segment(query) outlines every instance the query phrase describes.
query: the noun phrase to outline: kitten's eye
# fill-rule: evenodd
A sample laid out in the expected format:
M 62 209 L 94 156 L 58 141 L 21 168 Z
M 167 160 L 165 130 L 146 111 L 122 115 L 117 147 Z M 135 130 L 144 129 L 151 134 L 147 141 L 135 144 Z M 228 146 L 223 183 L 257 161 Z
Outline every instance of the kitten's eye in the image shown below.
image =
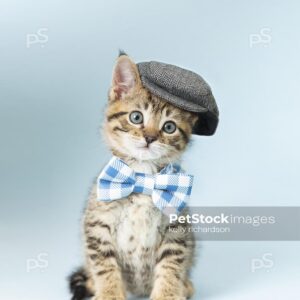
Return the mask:
M 134 124 L 139 124 L 143 123 L 143 114 L 141 112 L 137 111 L 132 111 L 134 112 L 131 112 L 129 117 L 130 121 Z
M 175 132 L 176 128 L 177 128 L 175 123 L 172 121 L 167 121 L 163 126 L 163 131 L 164 131 L 169 134 L 171 134 Z

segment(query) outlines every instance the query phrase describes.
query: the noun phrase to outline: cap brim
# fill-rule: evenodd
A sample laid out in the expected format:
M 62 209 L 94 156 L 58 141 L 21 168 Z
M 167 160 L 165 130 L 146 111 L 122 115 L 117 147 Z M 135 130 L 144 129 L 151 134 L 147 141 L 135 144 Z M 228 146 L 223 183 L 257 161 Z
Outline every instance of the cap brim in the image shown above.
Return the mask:
M 199 113 L 198 115 L 198 119 L 193 128 L 193 129 L 192 133 L 198 135 L 210 136 L 214 134 L 217 128 L 219 120 L 220 119 L 210 112 L 205 112 L 207 113 Z

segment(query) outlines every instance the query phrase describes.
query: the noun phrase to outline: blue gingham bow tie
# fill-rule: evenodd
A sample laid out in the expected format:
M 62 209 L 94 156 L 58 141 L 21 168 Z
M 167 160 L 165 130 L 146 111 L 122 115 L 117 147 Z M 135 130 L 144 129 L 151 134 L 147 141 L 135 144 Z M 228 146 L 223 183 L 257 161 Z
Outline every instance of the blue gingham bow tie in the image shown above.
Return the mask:
M 112 158 L 99 175 L 97 182 L 97 199 L 101 201 L 111 201 L 127 197 L 132 193 L 139 193 L 151 195 L 154 205 L 164 213 L 166 214 L 175 213 L 180 213 L 184 208 L 191 193 L 193 178 L 191 175 L 184 174 L 180 167 L 176 165 L 168 165 L 157 174 L 153 175 L 136 172 L 120 159 L 116 157 L 112 157 Z

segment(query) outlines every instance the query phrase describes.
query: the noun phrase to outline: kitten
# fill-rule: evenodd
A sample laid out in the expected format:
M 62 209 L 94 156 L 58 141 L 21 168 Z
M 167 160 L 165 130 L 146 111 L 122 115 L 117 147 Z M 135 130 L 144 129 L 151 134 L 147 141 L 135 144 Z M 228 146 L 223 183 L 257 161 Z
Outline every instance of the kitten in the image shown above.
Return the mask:
M 84 217 L 84 231 L 86 262 L 85 267 L 74 273 L 70 278 L 70 285 L 74 300 L 84 299 L 89 296 L 93 296 L 92 300 L 125 300 L 127 292 L 140 296 L 150 296 L 150 300 L 185 300 L 193 295 L 193 287 L 188 277 L 189 270 L 193 262 L 194 250 L 194 237 L 189 231 L 175 230 L 187 224 L 170 225 L 167 217 L 155 207 L 150 196 L 142 194 L 132 194 L 127 198 L 110 202 L 97 201 L 96 186 L 94 185 L 90 195 Z M 114 155 L 120 158 L 136 171 L 152 174 L 158 173 L 166 164 L 177 162 L 189 143 L 193 125 L 198 120 L 196 115 L 178 108 L 153 95 L 142 86 L 137 67 L 133 61 L 125 54 L 121 54 L 115 64 L 103 132 L 108 145 Z

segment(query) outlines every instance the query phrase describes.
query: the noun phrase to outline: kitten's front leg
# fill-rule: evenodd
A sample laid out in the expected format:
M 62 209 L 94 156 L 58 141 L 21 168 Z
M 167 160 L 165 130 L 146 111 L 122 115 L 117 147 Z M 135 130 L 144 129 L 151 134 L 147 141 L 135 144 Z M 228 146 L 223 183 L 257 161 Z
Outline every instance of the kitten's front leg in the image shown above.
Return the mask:
M 154 277 L 155 279 L 153 288 L 150 299 L 153 300 L 185 300 L 193 295 L 193 288 L 191 282 L 187 278 L 187 260 L 189 255 L 189 251 L 184 241 L 175 240 L 163 243 L 160 247 L 158 251 L 158 256 L 157 261 L 154 272 Z
M 93 288 L 94 292 L 93 300 L 125 300 L 126 298 L 125 290 L 120 269 L 117 260 L 117 252 L 112 242 L 111 227 L 105 221 L 97 219 L 99 220 L 87 221 L 85 224 L 86 248 L 87 259 L 94 286 Z

